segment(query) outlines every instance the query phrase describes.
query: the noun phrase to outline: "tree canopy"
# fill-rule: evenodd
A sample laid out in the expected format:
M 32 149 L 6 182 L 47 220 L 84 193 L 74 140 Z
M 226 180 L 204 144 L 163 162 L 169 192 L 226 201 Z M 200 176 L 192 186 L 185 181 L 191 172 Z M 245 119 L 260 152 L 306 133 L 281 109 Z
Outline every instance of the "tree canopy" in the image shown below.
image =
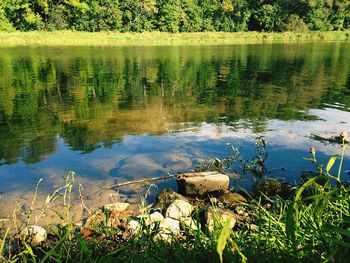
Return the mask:
M 252 30 L 269 32 L 274 31 L 339 30 L 350 29 L 350 0 L 345 0 L 0 0 L 0 31 L 11 31 L 18 30 L 22 31 L 39 30 L 58 30 L 101 31 L 136 32 L 151 31 L 184 32 L 211 31 L 220 31 L 231 32 Z

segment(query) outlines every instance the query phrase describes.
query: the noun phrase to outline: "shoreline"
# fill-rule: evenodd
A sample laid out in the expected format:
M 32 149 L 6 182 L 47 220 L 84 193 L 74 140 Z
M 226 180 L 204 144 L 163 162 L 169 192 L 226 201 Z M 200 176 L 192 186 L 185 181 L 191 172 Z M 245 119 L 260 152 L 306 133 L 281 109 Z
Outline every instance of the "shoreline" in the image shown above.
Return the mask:
M 282 183 L 276 179 L 262 178 L 252 193 L 221 190 L 205 194 L 198 199 L 198 196 L 183 195 L 170 189 L 163 189 L 159 194 L 155 203 L 150 205 L 141 201 L 138 212 L 129 210 L 130 203 L 118 202 L 103 205 L 100 209 L 92 211 L 83 223 L 73 222 L 70 217 L 69 204 L 62 212 L 62 223 L 57 225 L 42 226 L 34 224 L 28 224 L 16 229 L 2 229 L 0 236 L 0 260 L 13 260 L 35 258 L 44 263 L 49 258 L 55 261 L 64 258 L 70 262 L 84 258 L 97 259 L 101 262 L 113 260 L 118 258 L 125 262 L 134 262 L 141 259 L 145 262 L 162 262 L 157 255 L 176 252 L 178 257 L 185 262 L 193 262 L 202 253 L 204 261 L 223 258 L 227 261 L 247 262 L 258 259 L 263 254 L 269 263 L 271 258 L 275 262 L 284 262 L 287 256 L 296 261 L 323 259 L 329 253 L 325 247 L 322 251 L 312 250 L 320 246 L 314 243 L 326 242 L 322 238 L 326 233 L 331 239 L 340 242 L 333 247 L 336 256 L 344 256 L 346 246 L 342 239 L 346 233 L 339 236 L 337 229 L 345 231 L 344 226 L 348 204 L 349 188 L 343 185 L 336 187 L 323 185 L 324 181 L 333 180 L 329 175 L 313 176 L 300 185 L 294 186 Z M 311 229 L 307 222 L 317 219 L 318 202 L 328 196 L 332 198 L 323 202 L 321 210 L 326 212 L 321 222 L 334 224 L 334 228 Z M 341 200 L 342 208 L 339 213 L 338 194 L 345 194 Z M 304 246 L 307 251 L 297 249 L 296 245 Z M 294 217 L 301 221 L 290 221 L 290 216 Z M 273 239 L 277 240 L 276 244 L 270 243 Z M 304 244 L 304 235 L 308 241 Z M 255 248 L 263 246 L 262 250 Z
M 163 262 L 165 255 L 173 255 L 177 257 L 168 262 L 194 262 L 198 261 L 231 262 L 254 262 L 258 259 L 266 258 L 266 262 L 285 262 L 286 258 L 294 262 L 319 262 L 327 259 L 348 258 L 350 249 L 349 245 L 350 189 L 349 185 L 341 181 L 340 174 L 347 144 L 347 135 L 344 131 L 339 135 L 342 151 L 338 168 L 338 177 L 330 172 L 338 156 L 331 156 L 325 169 L 323 165 L 317 162 L 315 148 L 311 146 L 309 161 L 315 165 L 315 172 L 309 171 L 301 175 L 302 185 L 291 185 L 275 179 L 266 177 L 264 161 L 251 169 L 258 179 L 252 192 L 238 191 L 229 187 L 230 178 L 227 174 L 207 168 L 205 172 L 184 173 L 177 176 L 178 192 L 168 189 L 160 190 L 155 203 L 149 204 L 142 200 L 138 212 L 129 211 L 130 204 L 115 200 L 94 212 L 88 210 L 81 195 L 81 209 L 90 215 L 82 222 L 74 222 L 70 209 L 74 206 L 70 198 L 74 182 L 75 172 L 70 172 L 65 179 L 65 184 L 48 197 L 38 216 L 33 222 L 33 206 L 27 213 L 27 224 L 15 223 L 15 229 L 0 229 L 0 258 L 8 262 L 30 260 L 44 262 L 48 260 L 58 262 L 81 262 L 86 259 L 102 262 L 113 261 L 117 258 L 124 262 Z M 38 219 L 45 217 L 48 204 L 59 198 L 63 201 L 63 209 L 56 213 L 63 223 L 45 228 L 37 224 Z M 36 188 L 33 200 L 35 202 L 38 188 Z M 263 153 L 259 158 L 265 160 Z
M 348 41 L 350 38 L 350 30 L 344 31 L 326 31 L 328 32 L 313 31 L 301 33 L 291 32 L 275 33 L 257 32 L 253 31 L 247 32 L 237 32 L 233 33 L 219 32 L 174 33 L 156 32 L 133 33 L 105 32 L 60 31 L 1 32 L 0 33 L 0 47 L 21 46 L 158 46 L 181 45 L 218 45 L 241 44 L 285 43 L 316 41 Z

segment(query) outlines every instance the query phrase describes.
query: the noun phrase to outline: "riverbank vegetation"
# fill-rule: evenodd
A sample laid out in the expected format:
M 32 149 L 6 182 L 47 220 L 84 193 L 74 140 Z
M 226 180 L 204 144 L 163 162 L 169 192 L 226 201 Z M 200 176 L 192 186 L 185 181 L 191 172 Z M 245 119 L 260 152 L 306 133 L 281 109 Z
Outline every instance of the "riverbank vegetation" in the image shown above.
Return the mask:
M 170 32 L 174 33 L 181 32 L 222 31 L 228 32 L 249 31 L 279 32 L 284 31 L 328 31 L 349 29 L 350 25 L 350 3 L 346 0 L 281 0 L 274 1 L 264 0 L 260 1 L 250 0 L 207 0 L 203 1 L 193 0 L 174 0 L 170 1 L 160 0 L 68 0 L 64 1 L 42 0 L 38 1 L 28 0 L 13 1 L 9 0 L 1 0 L 0 5 L 0 31 L 65 30 L 90 31 L 90 32 L 103 31 L 135 32 L 154 31 Z
M 182 45 L 214 45 L 237 44 L 277 43 L 280 42 L 313 41 L 317 40 L 328 41 L 342 41 L 350 39 L 350 29 L 343 31 L 333 31 L 321 32 L 317 31 L 301 32 L 282 32 L 278 33 L 254 32 L 237 32 L 233 33 L 219 32 L 172 33 L 162 32 L 127 33 L 109 32 L 90 32 L 68 31 L 55 31 L 7 32 L 0 32 L 0 46 L 32 45 L 49 46 L 159 46 Z
M 48 229 L 48 240 L 40 244 L 34 242 L 34 236 L 17 235 L 18 231 L 10 234 L 9 230 L 3 233 L 0 243 L 0 258 L 5 262 L 21 261 L 26 262 L 110 262 L 235 262 L 285 262 L 287 258 L 289 262 L 348 262 L 350 249 L 349 241 L 350 235 L 350 188 L 340 180 L 343 159 L 347 144 L 347 136 L 344 132 L 339 136 L 341 143 L 341 155 L 331 157 L 326 165 L 317 163 L 317 152 L 312 146 L 310 150 L 310 158 L 305 158 L 315 165 L 315 171 L 309 173 L 309 177 L 305 177 L 302 185 L 290 187 L 288 197 L 270 188 L 263 187 L 252 193 L 240 192 L 246 197 L 240 197 L 238 202 L 220 203 L 221 196 L 207 195 L 201 202 L 197 199 L 191 201 L 196 208 L 192 214 L 192 220 L 197 223 L 193 226 L 184 224 L 181 231 L 159 236 L 162 229 L 156 218 L 161 217 L 159 207 L 152 208 L 146 204 L 140 206 L 139 226 L 130 226 L 131 219 L 119 218 L 105 210 L 104 214 L 98 214 L 99 218 L 98 225 L 94 224 L 94 228 L 82 228 L 70 219 L 69 210 L 71 206 L 69 197 L 74 181 L 74 173 L 67 177 L 65 186 L 61 188 L 65 209 L 58 214 L 62 219 L 62 224 Z M 205 203 L 206 208 L 218 214 L 224 208 L 235 216 L 233 228 L 230 219 L 223 220 L 214 216 L 212 226 L 202 222 L 198 202 Z M 183 197 L 176 193 L 175 199 L 180 202 Z M 235 197 L 240 196 L 234 192 Z

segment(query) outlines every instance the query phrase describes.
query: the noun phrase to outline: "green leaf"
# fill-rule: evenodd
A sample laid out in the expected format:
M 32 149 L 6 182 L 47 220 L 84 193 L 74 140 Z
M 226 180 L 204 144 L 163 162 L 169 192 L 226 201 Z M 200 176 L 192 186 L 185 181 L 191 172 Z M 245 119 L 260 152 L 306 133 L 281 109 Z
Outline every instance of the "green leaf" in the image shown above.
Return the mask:
M 286 216 L 286 231 L 287 237 L 291 239 L 294 243 L 295 239 L 295 223 L 296 225 L 294 214 L 294 206 L 292 205 L 291 204 L 288 208 Z
M 5 245 L 7 234 L 8 236 L 9 229 L 9 227 L 6 232 L 0 245 L 0 254 L 1 256 Z
M 43 263 L 48 259 L 53 256 L 55 251 L 61 244 L 62 243 L 64 242 L 66 237 L 68 234 L 67 232 L 51 249 L 51 250 L 46 253 L 45 253 L 44 257 L 40 260 L 40 263 Z
M 314 160 L 313 158 L 309 158 L 303 157 L 303 160 L 311 161 L 315 161 Z
M 323 227 L 321 230 L 321 232 L 328 233 L 337 233 L 343 235 L 344 235 L 350 238 L 350 230 L 335 226 L 329 226 L 327 227 Z
M 333 156 L 332 156 L 328 162 L 327 166 L 326 167 L 326 171 L 328 174 L 330 170 L 334 164 L 338 156 L 339 155 L 335 155 Z
M 296 202 L 299 201 L 304 190 L 309 186 L 314 183 L 319 179 L 324 179 L 327 177 L 323 176 L 316 176 L 310 179 L 302 185 L 296 193 L 295 198 L 295 204 L 296 206 Z
M 220 262 L 222 263 L 223 261 L 222 254 L 226 246 L 227 240 L 229 238 L 231 231 L 231 227 L 230 220 L 227 220 L 224 225 L 219 235 L 217 242 L 217 252 L 220 258 Z
M 29 245 L 25 242 L 23 243 L 26 249 L 26 252 L 29 253 L 29 254 L 32 258 L 33 262 L 37 262 L 36 259 L 36 257 L 30 245 Z

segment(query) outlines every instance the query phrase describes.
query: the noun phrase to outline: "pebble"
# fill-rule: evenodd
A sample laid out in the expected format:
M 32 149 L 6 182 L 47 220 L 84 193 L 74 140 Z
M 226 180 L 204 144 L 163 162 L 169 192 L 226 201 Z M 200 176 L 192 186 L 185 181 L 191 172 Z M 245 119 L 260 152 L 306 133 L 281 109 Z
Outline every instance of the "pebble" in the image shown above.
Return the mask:
M 46 241 L 47 237 L 47 233 L 45 229 L 42 227 L 34 225 L 33 225 L 23 229 L 20 235 L 22 241 L 26 242 L 30 242 L 31 246 L 35 247 L 39 246 Z

